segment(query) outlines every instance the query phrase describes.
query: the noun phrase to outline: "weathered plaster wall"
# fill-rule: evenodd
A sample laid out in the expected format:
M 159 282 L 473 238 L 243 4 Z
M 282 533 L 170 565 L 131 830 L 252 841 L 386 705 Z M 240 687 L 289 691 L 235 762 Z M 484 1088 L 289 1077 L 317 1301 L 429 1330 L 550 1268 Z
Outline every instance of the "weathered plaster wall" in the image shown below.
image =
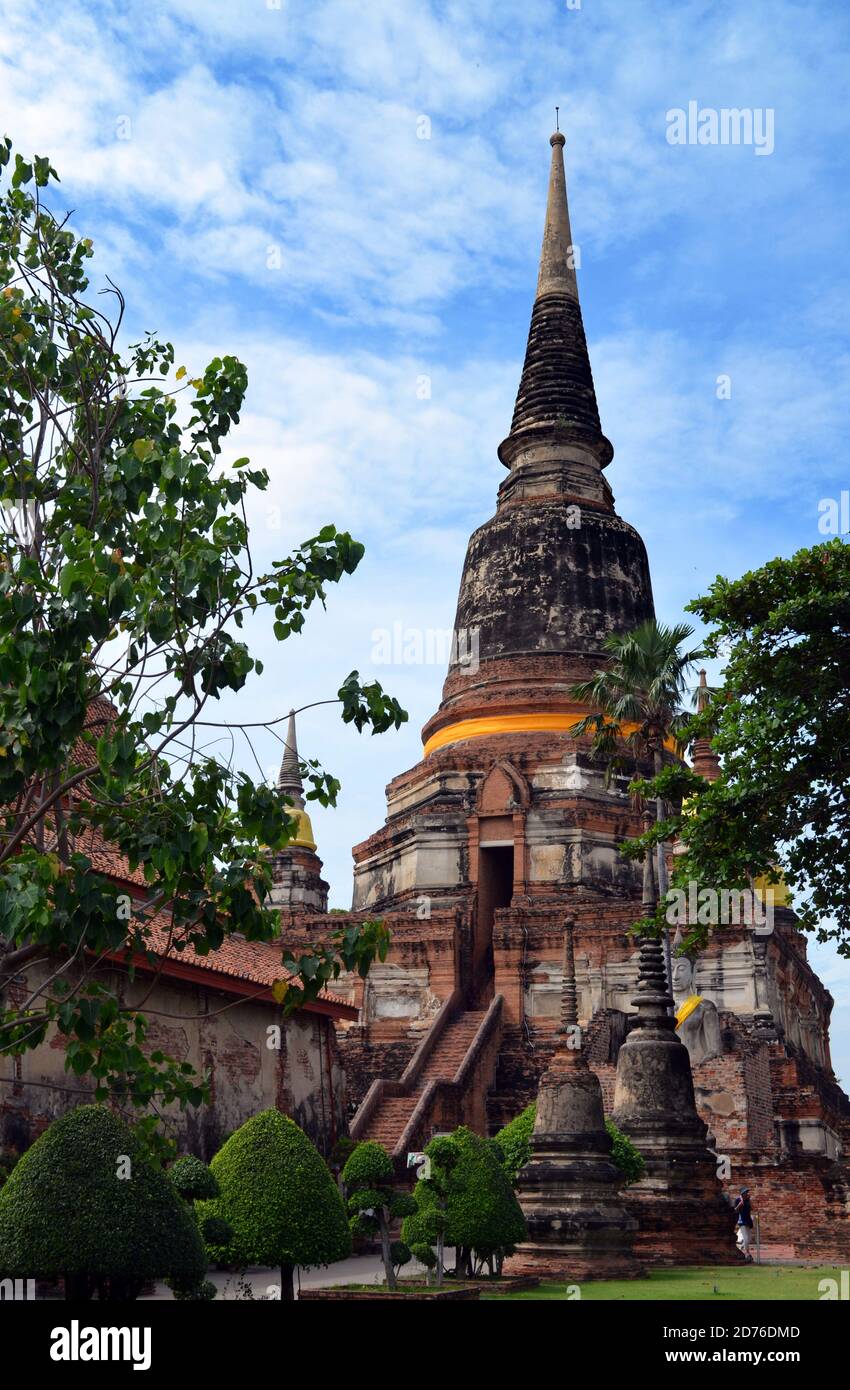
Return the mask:
M 142 1002 L 150 1023 L 147 1044 L 212 1075 L 210 1104 L 181 1112 L 176 1106 L 165 1112 L 165 1126 L 184 1149 L 210 1159 L 226 1136 L 257 1112 L 274 1106 L 291 1115 L 325 1153 L 345 1128 L 345 1083 L 332 1019 L 303 1011 L 283 1024 L 279 1048 L 276 1030 L 281 1024 L 281 1012 L 273 1003 L 234 1000 L 234 995 L 163 978 L 150 989 L 141 976 L 130 986 L 123 971 L 111 970 L 104 976 L 128 1003 Z M 65 1070 L 65 1039 L 55 1031 L 44 1044 L 20 1058 L 0 1060 L 0 1140 L 30 1143 L 52 1120 L 72 1106 L 90 1101 L 93 1087 Z

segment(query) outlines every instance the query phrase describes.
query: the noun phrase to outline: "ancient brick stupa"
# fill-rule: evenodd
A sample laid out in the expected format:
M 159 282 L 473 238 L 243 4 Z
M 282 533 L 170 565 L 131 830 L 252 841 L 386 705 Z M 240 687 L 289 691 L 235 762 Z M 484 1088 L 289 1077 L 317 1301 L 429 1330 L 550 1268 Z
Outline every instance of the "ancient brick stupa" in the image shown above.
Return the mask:
M 286 738 L 277 785 L 286 802 L 289 814 L 297 823 L 297 833 L 287 846 L 274 857 L 272 903 L 280 907 L 282 928 L 303 913 L 327 912 L 328 884 L 321 877 L 322 862 L 318 855 L 309 814 L 305 807 L 303 783 L 298 752 L 295 713 L 290 711 Z
M 510 431 L 497 452 L 504 472 L 495 513 L 472 534 L 463 566 L 455 625 L 456 643 L 438 709 L 423 728 L 423 758 L 389 783 L 385 824 L 355 847 L 352 921 L 380 914 L 392 933 L 388 958 L 373 965 L 367 980 L 337 981 L 361 1012 L 340 1038 L 355 1134 L 381 1138 L 404 1168 L 406 1150 L 421 1148 L 434 1131 L 463 1122 L 493 1134 L 534 1099 L 555 1050 L 563 974 L 563 923 L 574 920 L 577 1009 L 588 1067 L 598 1077 L 607 1110 L 612 1108 L 617 1058 L 632 1013 L 639 952 L 629 927 L 641 916 L 641 869 L 621 853 L 622 841 L 641 834 L 641 820 L 628 795 L 628 774 L 611 778 L 576 725 L 589 711 L 571 691 L 605 662 L 605 637 L 629 632 L 654 613 L 646 550 L 637 531 L 617 514 L 606 472 L 614 453 L 601 428 L 579 300 L 564 176 L 564 136 L 552 135 L 543 245 L 526 351 Z M 787 904 L 778 902 L 772 934 L 757 935 L 749 918 L 717 929 L 681 984 L 716 1008 L 721 1042 L 692 1063 L 697 1109 L 720 1151 L 730 1155 L 735 1185 L 749 1184 L 771 1254 L 845 1260 L 850 1254 L 850 1187 L 841 1144 L 850 1139 L 850 1106 L 830 1068 L 828 1030 L 832 999 L 806 960 L 806 940 Z M 327 919 L 309 912 L 299 875 L 291 876 L 292 897 L 279 885 L 286 932 L 314 940 L 327 930 Z M 711 771 L 711 748 L 703 744 L 694 751 L 699 770 Z M 796 1197 L 804 1189 L 807 1217 L 801 1222 Z
M 629 1189 L 629 1206 L 640 1225 L 635 1250 L 657 1263 L 693 1265 L 697 1252 L 700 1263 L 738 1263 L 734 1243 L 734 1217 L 717 1178 L 717 1160 L 707 1146 L 707 1127 L 697 1114 L 688 1048 L 677 1038 L 661 940 L 648 934 L 641 940 L 638 985 L 633 1002 L 638 1014 L 618 1054 L 613 1117 L 619 1128 L 631 1138 L 645 1160 L 646 1174 Z M 644 912 L 649 918 L 656 909 L 652 855 L 644 857 Z
M 612 1141 L 606 1129 L 600 1083 L 583 1056 L 577 1014 L 572 921 L 566 921 L 561 1021 L 554 1054 L 540 1082 L 530 1158 L 519 1177 L 518 1196 L 528 1225 L 528 1240 L 518 1247 L 509 1264 L 509 1271 L 574 1280 L 635 1277 L 643 1270 L 632 1249 L 637 1223 L 627 1212 L 619 1193 L 623 1178 L 611 1160 Z

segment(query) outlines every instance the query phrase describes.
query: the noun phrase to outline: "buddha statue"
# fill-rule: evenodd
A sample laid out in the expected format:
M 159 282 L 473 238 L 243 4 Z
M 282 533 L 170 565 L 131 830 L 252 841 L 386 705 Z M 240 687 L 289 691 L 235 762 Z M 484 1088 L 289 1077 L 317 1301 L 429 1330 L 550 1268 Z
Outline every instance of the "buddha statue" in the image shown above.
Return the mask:
M 676 1007 L 676 1029 L 679 1037 L 688 1050 L 692 1066 L 722 1052 L 721 1032 L 718 1010 L 713 1002 L 697 993 L 695 987 L 695 956 L 681 953 L 682 935 L 678 928 L 673 943 L 672 974 L 671 989 Z

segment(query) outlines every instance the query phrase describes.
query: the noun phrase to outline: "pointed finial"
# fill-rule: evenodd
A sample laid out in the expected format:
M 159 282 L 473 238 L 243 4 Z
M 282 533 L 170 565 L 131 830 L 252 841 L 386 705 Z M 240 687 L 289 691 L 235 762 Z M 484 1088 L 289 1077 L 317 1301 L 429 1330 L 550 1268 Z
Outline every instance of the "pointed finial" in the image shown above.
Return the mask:
M 707 685 L 707 674 L 704 668 L 699 671 L 699 688 L 697 694 L 697 707 L 700 712 L 705 708 L 708 702 Z
M 643 880 L 642 903 L 644 916 L 649 917 L 654 915 L 657 905 L 657 892 L 654 851 L 650 848 L 645 851 L 643 865 Z M 647 811 L 643 817 L 644 835 L 649 831 L 652 821 Z
M 574 925 L 572 919 L 567 919 L 564 924 L 565 928 L 561 1007 L 559 1033 L 565 1034 L 578 1022 L 573 933 Z
M 300 810 L 304 810 L 303 784 L 300 771 L 294 710 L 290 710 L 289 716 L 287 734 L 278 780 L 278 789 L 285 794 L 294 807 Z
M 555 108 L 556 116 L 556 132 L 559 132 L 559 108 L 556 104 Z
M 558 129 L 549 137 L 552 148 L 547 205 L 536 297 L 538 299 L 547 294 L 567 294 L 578 301 L 578 291 L 574 263 L 574 255 L 569 218 L 563 157 L 565 136 Z

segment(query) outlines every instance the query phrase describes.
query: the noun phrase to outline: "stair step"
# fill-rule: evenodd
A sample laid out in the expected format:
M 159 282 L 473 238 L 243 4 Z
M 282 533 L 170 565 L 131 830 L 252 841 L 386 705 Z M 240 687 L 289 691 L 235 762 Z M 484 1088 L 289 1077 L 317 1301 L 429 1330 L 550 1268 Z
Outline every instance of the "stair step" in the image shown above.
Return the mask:
M 436 1080 L 452 1080 L 464 1059 L 487 1011 L 477 1010 L 468 1012 L 447 1026 L 426 1062 L 418 1082 L 409 1094 L 385 1099 L 369 1124 L 364 1137 L 378 1142 L 391 1151 L 399 1141 L 416 1105 L 429 1082 Z

